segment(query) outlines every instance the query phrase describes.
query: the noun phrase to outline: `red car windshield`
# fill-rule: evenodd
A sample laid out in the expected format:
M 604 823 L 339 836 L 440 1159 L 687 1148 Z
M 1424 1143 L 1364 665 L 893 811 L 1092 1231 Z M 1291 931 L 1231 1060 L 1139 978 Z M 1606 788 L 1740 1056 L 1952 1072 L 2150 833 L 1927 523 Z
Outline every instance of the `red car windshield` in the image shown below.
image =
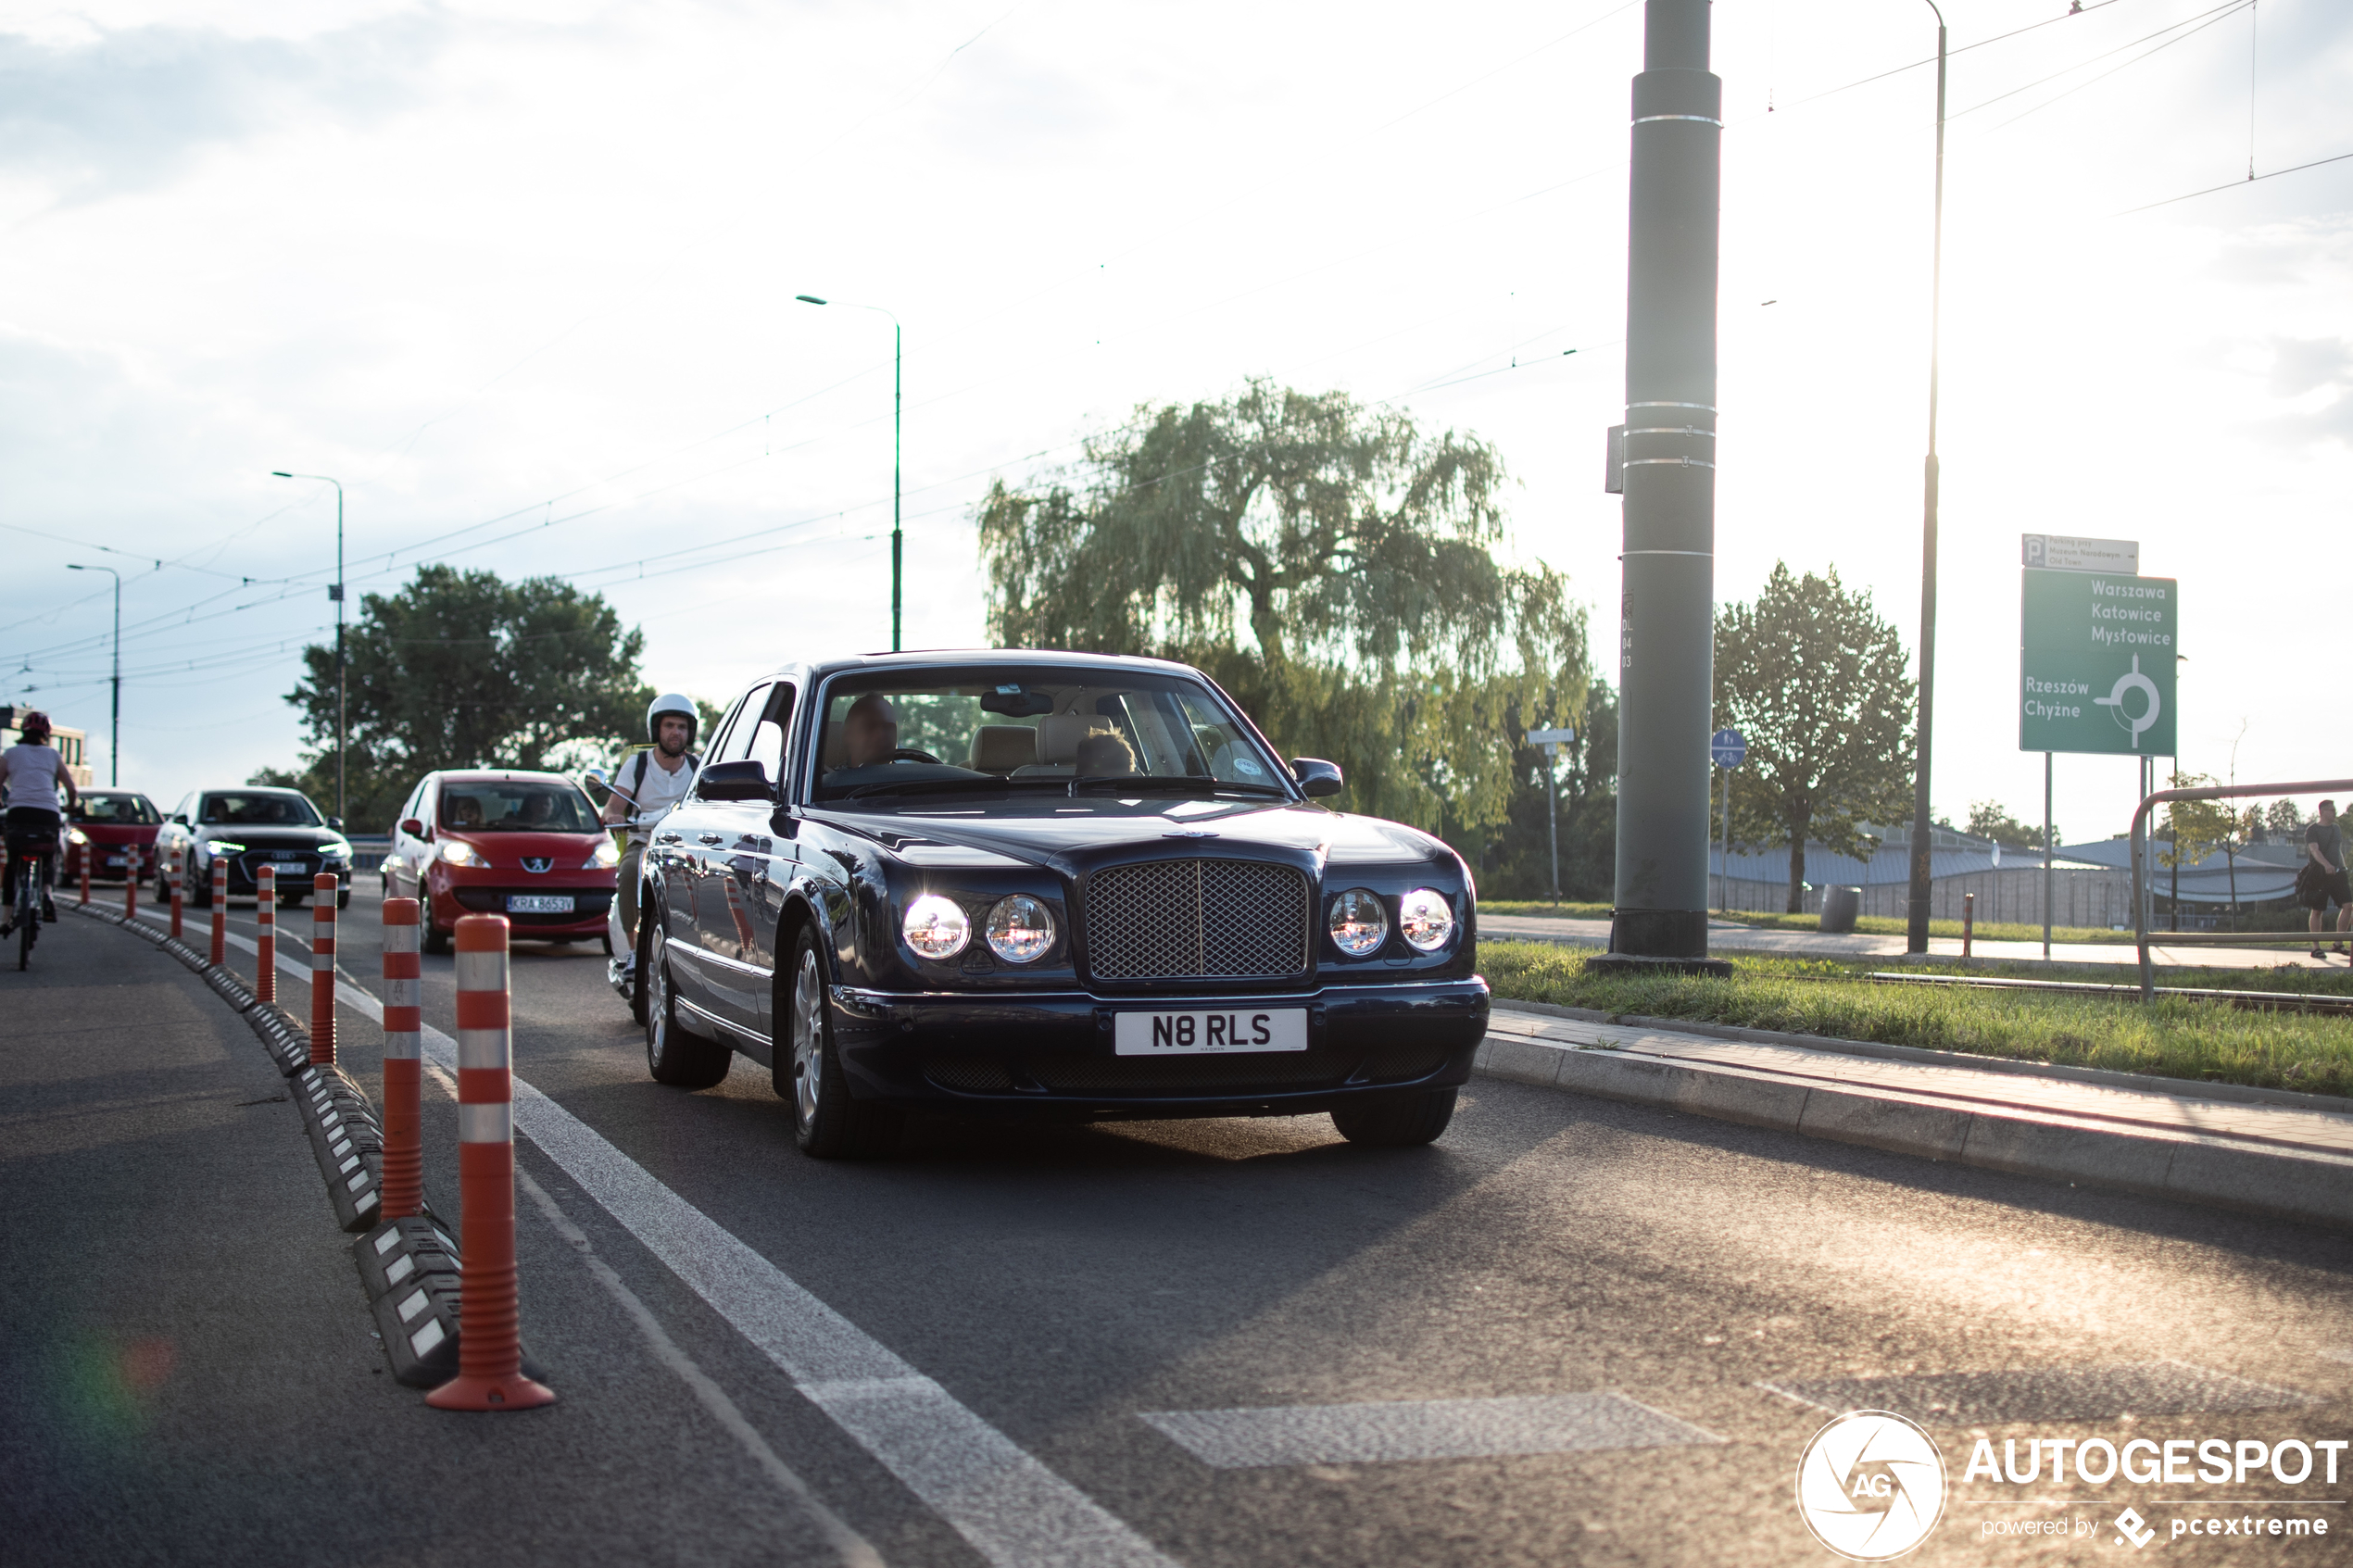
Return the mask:
M 503 832 L 586 834 L 600 831 L 594 807 L 576 786 L 547 781 L 447 782 L 442 788 L 438 810 L 440 825 L 448 830 L 464 833 L 499 833 Z
M 93 792 L 84 791 L 70 816 L 78 822 L 129 826 L 151 826 L 159 824 L 161 815 L 145 797 L 135 793 Z

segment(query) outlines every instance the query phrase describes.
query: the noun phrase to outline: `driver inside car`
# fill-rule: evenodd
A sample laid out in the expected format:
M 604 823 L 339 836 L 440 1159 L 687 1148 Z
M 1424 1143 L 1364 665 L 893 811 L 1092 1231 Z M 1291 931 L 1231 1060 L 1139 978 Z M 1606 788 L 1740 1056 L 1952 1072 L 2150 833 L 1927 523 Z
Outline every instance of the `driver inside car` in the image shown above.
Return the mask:
M 849 769 L 890 762 L 898 746 L 898 725 L 896 712 L 891 703 L 879 693 L 868 693 L 856 699 L 848 709 L 844 721 Z

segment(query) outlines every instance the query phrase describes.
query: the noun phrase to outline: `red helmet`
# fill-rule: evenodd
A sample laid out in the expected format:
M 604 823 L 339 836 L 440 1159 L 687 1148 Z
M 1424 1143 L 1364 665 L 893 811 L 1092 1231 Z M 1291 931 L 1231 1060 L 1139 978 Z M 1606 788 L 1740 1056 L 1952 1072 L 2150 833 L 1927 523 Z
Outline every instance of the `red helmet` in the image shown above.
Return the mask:
M 19 727 L 24 742 L 37 744 L 47 740 L 51 734 L 51 721 L 46 714 L 39 710 L 30 710 L 21 717 Z

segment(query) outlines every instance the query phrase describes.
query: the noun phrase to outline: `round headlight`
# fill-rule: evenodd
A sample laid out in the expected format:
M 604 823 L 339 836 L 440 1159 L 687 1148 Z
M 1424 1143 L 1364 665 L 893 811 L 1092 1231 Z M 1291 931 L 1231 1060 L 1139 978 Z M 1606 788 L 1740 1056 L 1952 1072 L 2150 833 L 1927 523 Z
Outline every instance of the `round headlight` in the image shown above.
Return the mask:
M 1352 957 L 1362 957 L 1377 951 L 1386 939 L 1388 925 L 1385 909 L 1378 896 L 1366 889 L 1351 889 L 1332 897 L 1329 907 L 1328 931 L 1340 952 Z
M 937 895 L 923 895 L 910 903 L 902 922 L 902 934 L 909 946 L 922 957 L 934 960 L 948 959 L 963 949 L 970 937 L 970 922 L 962 908 L 952 900 Z
M 1454 931 L 1455 922 L 1450 904 L 1443 895 L 1432 889 L 1424 888 L 1407 892 L 1400 901 L 1400 929 L 1407 943 L 1419 951 L 1433 952 L 1445 946 Z
M 988 947 L 1000 958 L 1011 963 L 1028 963 L 1045 955 L 1054 940 L 1054 924 L 1051 913 L 1041 900 L 1026 895 L 1013 895 L 999 901 L 991 909 L 987 921 L 986 936 Z

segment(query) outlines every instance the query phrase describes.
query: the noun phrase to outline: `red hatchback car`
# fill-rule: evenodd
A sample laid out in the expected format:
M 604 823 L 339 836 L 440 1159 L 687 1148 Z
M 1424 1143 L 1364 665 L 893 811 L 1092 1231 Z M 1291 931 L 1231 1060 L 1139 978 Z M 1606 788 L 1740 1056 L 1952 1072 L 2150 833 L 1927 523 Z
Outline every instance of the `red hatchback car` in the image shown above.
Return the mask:
M 79 881 L 83 855 L 89 856 L 92 879 L 99 881 L 153 880 L 158 872 L 155 847 L 162 816 L 142 793 L 109 789 L 82 789 L 76 807 L 68 815 L 69 824 L 81 832 L 88 844 L 69 842 L 57 881 L 68 885 Z
M 383 867 L 385 895 L 418 897 L 423 902 L 422 943 L 427 952 L 448 951 L 457 920 L 466 912 L 507 915 L 515 938 L 562 943 L 605 939 L 607 915 L 617 886 L 618 847 L 599 822 L 596 809 L 576 783 L 558 773 L 518 771 L 446 771 L 426 774 L 405 804 Z

